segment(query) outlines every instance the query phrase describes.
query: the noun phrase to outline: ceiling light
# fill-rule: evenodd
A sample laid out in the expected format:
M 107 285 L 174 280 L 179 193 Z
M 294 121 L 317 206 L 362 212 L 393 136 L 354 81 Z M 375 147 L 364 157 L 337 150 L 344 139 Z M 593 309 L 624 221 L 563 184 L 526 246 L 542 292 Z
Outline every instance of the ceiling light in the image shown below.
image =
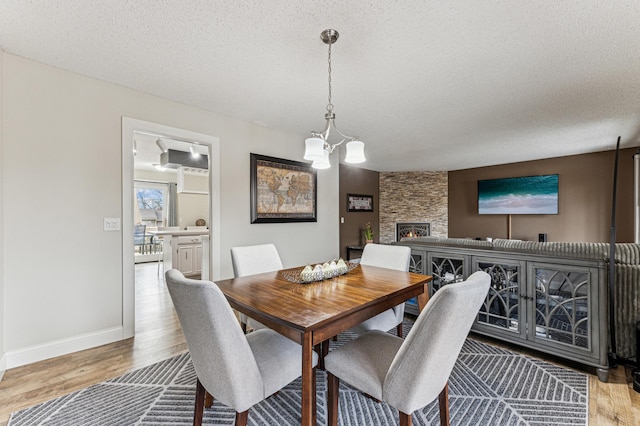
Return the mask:
M 191 145 L 189 149 L 190 152 L 192 157 L 194 158 L 198 158 L 200 157 L 200 153 L 197 152 L 194 145 Z
M 160 148 L 161 152 L 167 152 L 168 149 L 166 145 L 161 139 L 157 139 L 156 143 L 159 148 Z
M 311 131 L 312 136 L 305 141 L 305 153 L 303 159 L 313 161 L 312 167 L 319 169 L 330 168 L 329 156 L 337 146 L 339 146 L 346 142 L 346 156 L 345 161 L 349 163 L 361 163 L 365 161 L 364 150 L 364 143 L 360 141 L 357 137 L 348 136 L 342 133 L 335 125 L 335 115 L 333 112 L 331 78 L 331 46 L 337 41 L 339 34 L 336 30 L 328 29 L 321 33 L 321 38 L 324 43 L 329 45 L 328 52 L 328 69 L 329 73 L 328 82 L 328 103 L 326 107 L 327 111 L 325 114 L 326 125 L 322 132 Z M 332 129 L 342 137 L 342 140 L 334 144 L 330 144 L 328 140 Z

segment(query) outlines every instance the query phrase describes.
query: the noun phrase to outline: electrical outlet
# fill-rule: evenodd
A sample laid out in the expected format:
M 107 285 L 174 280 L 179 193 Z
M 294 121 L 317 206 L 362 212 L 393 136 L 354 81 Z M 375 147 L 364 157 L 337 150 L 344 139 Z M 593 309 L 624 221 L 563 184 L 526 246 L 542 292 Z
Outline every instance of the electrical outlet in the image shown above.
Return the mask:
M 104 231 L 119 231 L 120 229 L 120 218 L 104 218 Z

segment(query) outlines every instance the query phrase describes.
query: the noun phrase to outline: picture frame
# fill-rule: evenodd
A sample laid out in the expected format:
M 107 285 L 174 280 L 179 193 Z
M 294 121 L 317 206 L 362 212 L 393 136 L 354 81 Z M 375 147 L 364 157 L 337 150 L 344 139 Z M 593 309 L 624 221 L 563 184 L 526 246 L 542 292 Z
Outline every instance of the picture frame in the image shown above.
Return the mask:
M 356 194 L 347 194 L 347 212 L 374 212 L 373 195 Z
M 266 223 L 311 222 L 317 222 L 317 172 L 307 163 L 250 153 L 250 178 L 251 224 Z

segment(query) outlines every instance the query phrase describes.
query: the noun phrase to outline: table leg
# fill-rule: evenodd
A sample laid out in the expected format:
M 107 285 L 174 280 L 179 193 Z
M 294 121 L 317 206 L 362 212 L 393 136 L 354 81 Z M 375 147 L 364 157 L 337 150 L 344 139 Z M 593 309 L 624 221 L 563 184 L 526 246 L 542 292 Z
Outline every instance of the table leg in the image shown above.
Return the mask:
M 428 283 L 424 283 L 424 292 L 417 297 L 419 310 L 421 312 L 424 308 L 428 302 L 429 300 Z
M 315 371 L 313 367 L 313 343 L 312 345 L 313 336 L 312 332 L 307 332 L 303 335 L 302 354 L 302 422 L 302 426 L 315 426 L 317 421 L 316 418 L 316 382 Z

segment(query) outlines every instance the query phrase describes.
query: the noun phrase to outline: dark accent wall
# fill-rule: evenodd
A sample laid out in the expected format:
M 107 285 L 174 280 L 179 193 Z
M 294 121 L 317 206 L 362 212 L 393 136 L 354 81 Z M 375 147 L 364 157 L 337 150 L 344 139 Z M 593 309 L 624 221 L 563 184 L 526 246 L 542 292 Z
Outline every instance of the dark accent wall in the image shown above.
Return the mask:
M 508 215 L 478 215 L 477 210 L 477 180 L 533 175 L 559 174 L 559 215 L 511 215 L 512 238 L 537 241 L 539 233 L 546 233 L 549 241 L 608 242 L 610 238 L 613 175 L 615 151 L 605 151 L 594 153 L 448 172 L 448 183 L 449 203 L 448 237 L 507 238 Z M 618 174 L 616 229 L 618 242 L 634 242 L 634 193 L 633 158 L 636 148 L 620 150 Z
M 340 218 L 344 218 L 344 223 L 340 223 L 340 256 L 346 259 L 346 247 L 349 245 L 363 245 L 364 241 L 361 230 L 368 222 L 370 222 L 375 234 L 374 242 L 378 242 L 379 230 L 379 210 L 380 206 L 379 193 L 379 173 L 377 172 L 341 164 L 339 166 L 339 204 Z M 373 195 L 373 212 L 347 212 L 347 194 L 358 194 Z M 359 257 L 359 254 L 354 252 L 351 257 Z

